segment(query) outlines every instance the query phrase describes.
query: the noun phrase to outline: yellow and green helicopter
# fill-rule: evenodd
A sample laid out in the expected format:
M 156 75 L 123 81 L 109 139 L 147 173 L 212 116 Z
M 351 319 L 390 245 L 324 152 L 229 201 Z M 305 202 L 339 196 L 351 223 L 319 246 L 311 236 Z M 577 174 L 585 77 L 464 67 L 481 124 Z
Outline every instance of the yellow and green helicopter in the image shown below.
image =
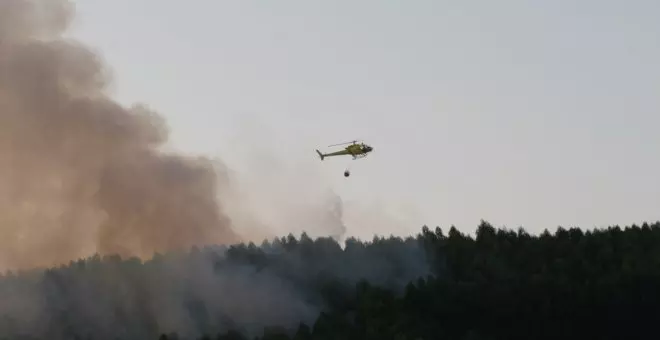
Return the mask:
M 366 157 L 368 154 L 374 150 L 373 147 L 362 142 L 358 143 L 358 141 L 349 142 L 336 144 L 334 144 L 327 147 L 332 147 L 342 145 L 350 144 L 342 150 L 329 153 L 322 153 L 317 149 L 316 151 L 322 161 L 327 157 L 337 156 L 348 155 L 352 156 L 353 160 Z M 344 176 L 347 177 L 350 175 L 350 171 L 348 169 L 344 171 Z

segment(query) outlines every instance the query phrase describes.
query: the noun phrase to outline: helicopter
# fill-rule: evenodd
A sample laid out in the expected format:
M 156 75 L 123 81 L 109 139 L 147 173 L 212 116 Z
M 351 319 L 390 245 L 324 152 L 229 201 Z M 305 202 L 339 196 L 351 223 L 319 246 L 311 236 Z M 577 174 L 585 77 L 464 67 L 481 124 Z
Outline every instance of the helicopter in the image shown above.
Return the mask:
M 336 144 L 334 144 L 327 147 L 332 147 L 342 145 L 351 144 L 344 148 L 344 150 L 323 154 L 317 149 L 316 151 L 322 161 L 323 161 L 325 157 L 348 155 L 352 156 L 353 160 L 366 157 L 369 153 L 373 151 L 373 147 L 362 142 L 358 144 L 358 141 L 349 142 Z M 351 172 L 347 169 L 344 173 L 344 177 L 349 177 Z

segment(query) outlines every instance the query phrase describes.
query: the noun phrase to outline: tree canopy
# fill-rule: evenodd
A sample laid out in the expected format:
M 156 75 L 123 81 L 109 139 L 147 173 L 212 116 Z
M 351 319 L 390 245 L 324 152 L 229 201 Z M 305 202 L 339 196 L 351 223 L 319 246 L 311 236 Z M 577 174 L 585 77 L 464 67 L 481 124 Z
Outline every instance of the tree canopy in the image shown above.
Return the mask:
M 225 248 L 197 248 L 185 253 L 159 254 L 149 261 L 96 256 L 40 272 L 8 273 L 0 281 L 0 296 L 8 307 L 0 309 L 0 335 L 5 337 L 117 339 L 291 339 L 582 339 L 587 338 L 608 339 L 639 338 L 651 335 L 658 313 L 655 308 L 660 302 L 660 223 L 590 230 L 557 228 L 554 233 L 547 231 L 533 236 L 522 229 L 512 230 L 495 227 L 483 220 L 472 237 L 452 227 L 446 233 L 440 228 L 423 227 L 418 235 L 404 239 L 375 237 L 370 243 L 350 238 L 343 245 L 330 238 L 311 239 L 307 235 L 282 237 L 262 244 L 240 244 Z

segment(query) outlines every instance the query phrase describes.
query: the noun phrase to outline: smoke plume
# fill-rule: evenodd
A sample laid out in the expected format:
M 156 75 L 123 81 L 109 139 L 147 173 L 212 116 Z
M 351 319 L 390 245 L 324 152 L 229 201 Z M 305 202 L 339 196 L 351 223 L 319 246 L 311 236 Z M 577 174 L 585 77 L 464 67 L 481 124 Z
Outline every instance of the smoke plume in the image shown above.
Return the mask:
M 0 277 L 0 337 L 38 337 L 69 340 L 74 334 L 102 339 L 145 339 L 167 331 L 193 336 L 235 328 L 256 335 L 264 325 L 295 327 L 300 320 L 311 323 L 325 306 L 322 292 L 329 282 L 340 282 L 347 288 L 363 278 L 395 289 L 430 271 L 422 248 L 413 240 L 378 241 L 369 246 L 349 238 L 344 249 L 333 239 L 312 240 L 308 237 L 277 239 L 260 247 L 241 245 L 226 251 L 215 246 L 187 254 L 180 252 L 193 246 L 233 244 L 244 239 L 236 233 L 235 224 L 246 225 L 250 241 L 269 235 L 270 225 L 298 229 L 340 238 L 344 236 L 344 206 L 338 195 L 321 193 L 308 186 L 293 194 L 285 176 L 279 185 L 249 195 L 253 202 L 243 198 L 227 169 L 212 160 L 162 152 L 169 133 L 163 118 L 145 106 L 123 107 L 106 93 L 111 79 L 100 58 L 80 43 L 62 38 L 73 15 L 73 4 L 65 0 L 0 0 L 0 270 L 49 267 L 83 258 L 88 258 L 57 269 L 29 271 Z M 254 216 L 254 210 L 265 213 L 275 203 L 270 215 Z
M 0 6 L 0 265 L 2 269 L 52 265 L 95 253 L 115 253 L 126 256 L 150 256 L 155 252 L 207 243 L 231 243 L 239 240 L 216 197 L 216 191 L 220 185 L 213 162 L 207 159 L 188 157 L 158 151 L 168 140 L 168 131 L 162 117 L 144 106 L 124 107 L 110 98 L 106 91 L 110 78 L 100 58 L 78 42 L 62 38 L 73 15 L 73 4 L 64 0 L 1 0 Z

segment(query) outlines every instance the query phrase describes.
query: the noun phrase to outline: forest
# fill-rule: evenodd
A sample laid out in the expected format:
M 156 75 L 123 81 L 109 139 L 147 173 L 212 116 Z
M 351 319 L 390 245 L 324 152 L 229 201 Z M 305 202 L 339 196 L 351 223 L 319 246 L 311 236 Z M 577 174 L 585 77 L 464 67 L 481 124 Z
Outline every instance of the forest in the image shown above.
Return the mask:
M 264 242 L 258 246 L 252 243 L 221 247 L 195 248 L 188 252 L 157 254 L 148 261 L 98 255 L 55 268 L 5 274 L 0 281 L 0 336 L 9 339 L 253 339 L 465 339 L 619 339 L 646 338 L 654 334 L 660 300 L 660 222 L 589 230 L 557 228 L 552 234 L 549 230 L 533 236 L 522 229 L 496 228 L 483 220 L 472 237 L 452 227 L 447 231 L 423 227 L 419 234 L 408 238 L 376 237 L 368 242 L 349 238 L 342 244 L 333 239 L 288 236 Z

